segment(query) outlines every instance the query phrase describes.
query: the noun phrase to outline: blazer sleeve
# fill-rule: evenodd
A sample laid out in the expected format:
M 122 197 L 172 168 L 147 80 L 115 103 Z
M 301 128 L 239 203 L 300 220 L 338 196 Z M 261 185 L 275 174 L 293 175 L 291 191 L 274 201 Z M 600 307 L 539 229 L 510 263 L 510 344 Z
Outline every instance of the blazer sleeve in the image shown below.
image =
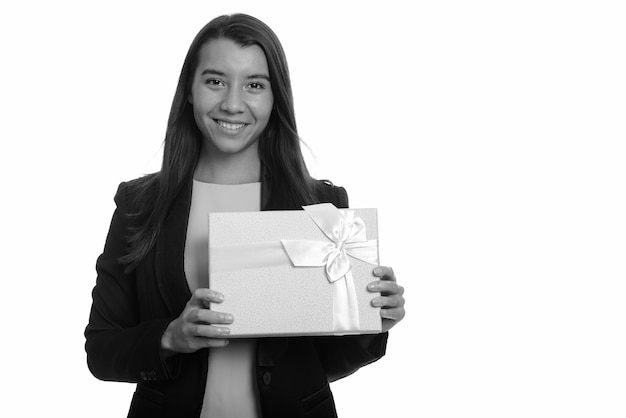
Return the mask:
M 385 355 L 388 333 L 341 336 L 315 337 L 314 343 L 319 358 L 324 368 L 329 381 L 334 381 L 349 375 L 353 373 L 363 366 L 378 360 Z M 344 187 L 331 186 L 332 193 L 323 200 L 331 200 L 339 208 L 349 208 L 349 201 L 347 193 Z
M 88 366 L 93 375 L 100 379 L 131 382 L 162 380 L 174 377 L 167 364 L 161 357 L 161 336 L 172 319 L 159 319 L 140 321 L 135 274 L 126 274 L 118 260 L 124 253 L 126 245 L 124 237 L 127 230 L 126 215 L 128 211 L 126 195 L 126 187 L 123 182 L 119 187 L 115 197 L 116 207 L 102 254 L 98 258 L 96 263 L 97 279 L 92 294 L 93 300 L 88 324 L 85 331 L 87 359 Z

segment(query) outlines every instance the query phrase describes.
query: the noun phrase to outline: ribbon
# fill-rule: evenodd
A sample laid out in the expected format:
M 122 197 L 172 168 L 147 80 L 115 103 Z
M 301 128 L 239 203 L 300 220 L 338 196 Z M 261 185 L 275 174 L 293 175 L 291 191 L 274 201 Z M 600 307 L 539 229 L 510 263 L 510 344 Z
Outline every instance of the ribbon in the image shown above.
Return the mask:
M 333 288 L 333 331 L 355 331 L 359 329 L 359 316 L 357 299 L 349 256 L 373 264 L 378 264 L 378 256 L 376 240 L 368 240 L 366 236 L 366 228 L 362 219 L 354 216 L 354 211 L 347 210 L 343 213 L 330 203 L 325 203 L 302 207 L 305 211 L 330 241 L 290 240 L 281 240 L 286 252 L 295 267 L 315 266 L 325 266 L 326 275 Z
M 297 267 L 325 267 L 326 276 L 333 289 L 333 331 L 339 333 L 359 330 L 359 315 L 357 299 L 349 256 L 374 265 L 378 264 L 377 240 L 367 240 L 365 224 L 361 218 L 355 217 L 352 210 L 339 210 L 331 203 L 315 204 L 302 207 L 329 241 L 297 240 L 282 240 L 278 242 L 263 242 L 221 247 L 211 247 L 210 266 L 211 273 L 281 265 L 289 263 Z

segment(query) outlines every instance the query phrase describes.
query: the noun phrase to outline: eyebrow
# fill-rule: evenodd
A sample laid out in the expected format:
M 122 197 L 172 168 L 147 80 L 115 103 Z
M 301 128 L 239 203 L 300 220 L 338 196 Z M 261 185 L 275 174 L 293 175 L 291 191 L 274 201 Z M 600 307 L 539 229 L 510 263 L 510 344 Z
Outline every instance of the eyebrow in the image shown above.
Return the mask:
M 206 69 L 201 72 L 201 76 L 208 75 L 215 75 L 223 77 L 227 77 L 225 73 L 221 71 L 209 68 Z M 252 74 L 247 76 L 247 79 L 263 79 L 269 82 L 271 82 L 270 78 L 268 75 L 264 74 Z

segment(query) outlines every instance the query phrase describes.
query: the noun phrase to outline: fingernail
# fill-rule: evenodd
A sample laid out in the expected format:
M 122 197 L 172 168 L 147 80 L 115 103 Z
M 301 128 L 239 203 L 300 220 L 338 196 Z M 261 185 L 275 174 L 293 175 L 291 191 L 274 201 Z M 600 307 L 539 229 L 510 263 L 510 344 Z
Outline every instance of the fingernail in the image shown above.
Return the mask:
M 214 297 L 220 301 L 224 301 L 224 296 L 222 294 L 218 293 L 216 293 Z
M 379 289 L 379 285 L 374 283 L 372 283 L 368 285 L 368 289 L 374 291 Z
M 382 269 L 380 267 L 376 267 L 374 270 L 374 274 L 376 275 L 380 275 L 382 273 Z
M 234 319 L 233 315 L 229 314 L 224 314 L 223 316 L 223 320 L 226 321 L 232 322 Z
M 230 333 L 230 329 L 228 328 L 220 328 L 218 332 L 221 335 L 228 335 Z
M 381 301 L 377 299 L 373 299 L 371 303 L 373 307 L 380 307 L 381 305 Z

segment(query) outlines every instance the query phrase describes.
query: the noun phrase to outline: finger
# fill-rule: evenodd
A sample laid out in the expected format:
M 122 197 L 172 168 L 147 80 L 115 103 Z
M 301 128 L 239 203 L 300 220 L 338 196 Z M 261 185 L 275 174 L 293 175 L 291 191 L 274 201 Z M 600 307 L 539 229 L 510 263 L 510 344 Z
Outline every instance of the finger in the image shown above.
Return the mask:
M 190 300 L 190 304 L 197 306 L 204 307 L 209 307 L 211 303 L 221 303 L 224 299 L 224 295 L 216 291 L 206 288 L 197 288 L 194 292 Z
M 388 266 L 377 266 L 373 271 L 373 275 L 377 277 L 379 277 L 383 280 L 387 280 L 396 281 L 396 277 L 394 273 L 392 268 Z
M 205 342 L 205 347 L 214 348 L 224 347 L 228 345 L 229 344 L 229 340 L 225 339 L 206 339 Z
M 232 314 L 224 313 L 211 310 L 207 309 L 195 309 L 189 312 L 189 317 L 187 318 L 190 322 L 204 324 L 229 324 L 233 322 L 234 318 Z
M 394 295 L 390 296 L 380 296 L 372 299 L 371 303 L 373 307 L 390 308 L 403 307 L 405 303 L 404 298 L 400 295 Z
M 205 348 L 215 348 L 224 347 L 229 344 L 229 340 L 222 338 L 213 338 L 195 337 L 191 342 L 189 346 L 190 352 L 194 352 L 200 349 Z
M 230 332 L 230 329 L 226 327 L 218 327 L 210 325 L 198 324 L 190 324 L 190 335 L 194 337 L 214 339 L 223 339 L 229 336 Z
M 380 281 L 371 282 L 368 286 L 368 290 L 371 292 L 380 292 L 386 295 L 397 294 L 403 295 L 405 289 L 394 281 L 384 281 L 380 280 Z
M 383 319 L 386 319 L 394 321 L 399 321 L 403 319 L 405 315 L 405 311 L 404 308 L 391 308 L 389 309 L 381 309 L 380 314 Z

